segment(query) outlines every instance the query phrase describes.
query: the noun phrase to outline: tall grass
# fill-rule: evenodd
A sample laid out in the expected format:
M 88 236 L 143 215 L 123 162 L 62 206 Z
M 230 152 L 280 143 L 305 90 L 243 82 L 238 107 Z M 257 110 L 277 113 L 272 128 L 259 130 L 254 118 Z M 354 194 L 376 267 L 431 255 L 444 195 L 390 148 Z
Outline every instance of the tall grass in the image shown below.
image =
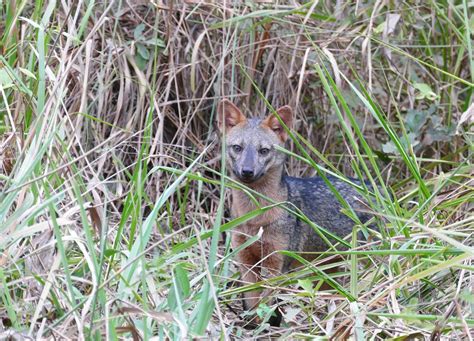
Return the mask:
M 339 2 L 323 1 L 235 2 L 55 1 L 7 1 L 0 4 L 0 338 L 16 337 L 90 339 L 142 338 L 177 339 L 197 337 L 220 339 L 263 337 L 323 337 L 365 339 L 472 339 L 473 265 L 473 97 L 474 79 L 472 2 Z M 302 212 L 278 202 L 230 220 L 228 187 L 237 187 L 254 197 L 260 195 L 227 177 L 214 124 L 216 103 L 226 96 L 253 115 L 263 115 L 289 103 L 297 114 L 288 149 L 287 172 L 297 176 L 335 176 L 355 186 L 367 200 L 367 210 L 374 216 L 369 227 L 356 223 L 353 233 L 300 269 L 252 285 L 241 283 L 227 232 L 278 204 L 307 221 Z M 269 327 L 268 320 L 276 308 L 276 300 L 267 300 L 254 312 L 243 312 L 239 300 L 242 291 L 271 287 L 283 314 L 282 327 Z M 367 244 L 358 243 L 358 230 L 372 236 Z M 332 233 L 308 221 L 323 239 Z M 352 183 L 353 177 L 366 179 L 369 186 Z M 345 204 L 344 212 L 358 221 L 351 207 Z M 264 320 L 257 327 L 250 322 L 257 314 Z M 286 255 L 300 259 L 299 254 L 281 249 Z M 248 240 L 248 245 L 260 239 L 260 234 Z M 319 290 L 324 282 L 333 289 Z M 338 272 L 323 272 L 337 266 Z M 337 256 L 337 263 L 326 264 Z

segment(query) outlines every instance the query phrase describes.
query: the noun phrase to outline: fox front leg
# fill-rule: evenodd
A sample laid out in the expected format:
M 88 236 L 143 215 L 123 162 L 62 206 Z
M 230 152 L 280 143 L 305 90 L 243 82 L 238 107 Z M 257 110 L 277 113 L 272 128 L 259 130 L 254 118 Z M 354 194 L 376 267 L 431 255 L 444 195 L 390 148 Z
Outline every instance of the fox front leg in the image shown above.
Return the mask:
M 260 278 L 258 266 L 256 267 L 249 266 L 248 264 L 243 264 L 239 266 L 241 274 L 241 278 L 244 285 L 251 284 L 258 282 Z M 243 299 L 242 301 L 244 310 L 249 311 L 255 309 L 259 305 L 261 298 L 259 291 L 251 290 L 253 291 L 247 291 L 243 293 Z
M 278 276 L 282 274 L 283 270 L 284 256 L 278 253 L 274 252 L 266 257 L 262 260 L 262 267 L 265 269 L 262 275 L 263 275 L 264 278 L 270 278 Z
M 285 264 L 285 257 L 281 254 L 274 252 L 263 260 L 263 267 L 266 271 L 265 277 L 271 278 L 272 277 L 278 276 L 285 272 L 284 268 Z M 271 326 L 280 326 L 282 319 L 282 315 L 279 307 L 276 307 L 273 313 L 268 322 L 269 322 Z M 262 293 L 262 299 L 269 297 L 269 304 L 278 304 L 278 300 L 271 297 L 273 294 L 274 290 L 270 288 L 266 288 Z
M 238 261 L 238 265 L 243 285 L 252 284 L 258 282 L 261 278 L 261 266 L 260 262 L 261 260 L 257 253 L 251 246 L 239 251 L 237 255 L 236 260 Z M 251 310 L 257 307 L 261 299 L 259 291 L 252 290 L 243 293 L 243 306 L 244 310 Z M 232 238 L 232 244 L 234 249 L 239 247 L 248 240 L 245 236 L 236 234 Z

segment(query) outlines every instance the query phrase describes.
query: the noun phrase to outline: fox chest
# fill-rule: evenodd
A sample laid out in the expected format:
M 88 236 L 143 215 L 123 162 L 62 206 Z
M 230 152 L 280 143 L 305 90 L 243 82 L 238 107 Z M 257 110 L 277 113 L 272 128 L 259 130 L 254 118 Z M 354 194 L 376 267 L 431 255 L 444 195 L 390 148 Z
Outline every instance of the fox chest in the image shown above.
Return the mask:
M 283 230 L 283 226 L 280 226 L 277 223 L 266 226 L 262 226 L 262 233 L 261 237 L 242 251 L 249 255 L 258 259 L 261 259 L 279 250 L 288 250 L 289 246 L 287 233 Z M 233 247 L 236 248 L 240 246 L 259 233 L 260 227 L 244 225 L 235 230 L 233 233 L 232 239 Z

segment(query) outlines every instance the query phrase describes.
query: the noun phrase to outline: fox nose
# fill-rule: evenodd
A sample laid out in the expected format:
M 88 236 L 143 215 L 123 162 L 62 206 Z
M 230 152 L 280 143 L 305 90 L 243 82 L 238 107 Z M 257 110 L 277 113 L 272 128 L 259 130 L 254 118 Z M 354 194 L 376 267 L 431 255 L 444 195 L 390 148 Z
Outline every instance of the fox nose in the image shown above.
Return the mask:
M 242 177 L 247 178 L 252 178 L 254 175 L 254 171 L 251 169 L 247 168 L 243 168 L 241 171 L 241 173 Z

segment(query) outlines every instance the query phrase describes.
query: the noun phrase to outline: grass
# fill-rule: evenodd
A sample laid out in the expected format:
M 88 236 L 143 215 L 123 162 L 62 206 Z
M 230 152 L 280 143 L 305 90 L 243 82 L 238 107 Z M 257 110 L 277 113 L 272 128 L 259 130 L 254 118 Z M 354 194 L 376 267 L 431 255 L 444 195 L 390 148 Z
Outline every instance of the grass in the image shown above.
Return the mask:
M 219 339 L 270 337 L 294 338 L 413 339 L 473 339 L 473 301 L 473 111 L 474 68 L 473 53 L 473 3 L 468 1 L 392 2 L 260 2 L 196 3 L 130 1 L 126 2 L 20 1 L 0 1 L 0 332 L 0 338 L 15 337 L 90 339 L 179 339 L 197 337 Z M 364 247 L 358 243 L 356 232 L 367 228 L 358 223 L 352 234 L 299 270 L 250 285 L 234 285 L 240 281 L 227 231 L 271 208 L 265 207 L 230 220 L 228 187 L 240 187 L 254 197 L 259 195 L 227 178 L 214 123 L 216 104 L 225 96 L 257 116 L 289 103 L 296 111 L 296 125 L 289 138 L 287 171 L 294 176 L 334 175 L 350 183 L 353 176 L 377 185 L 373 191 L 362 185 L 358 190 L 366 199 L 380 233 Z M 243 312 L 239 300 L 241 292 L 255 288 L 273 288 L 283 313 L 282 327 L 270 327 L 267 321 L 276 307 L 272 300 L 261 305 L 256 312 Z M 325 260 L 340 255 L 338 272 L 326 273 Z M 257 313 L 265 322 L 254 328 L 247 323 Z M 323 238 L 328 231 L 309 222 Z M 323 282 L 330 283 L 332 290 L 319 290 Z M 300 211 L 284 206 L 304 220 Z M 298 254 L 280 251 L 298 259 Z

